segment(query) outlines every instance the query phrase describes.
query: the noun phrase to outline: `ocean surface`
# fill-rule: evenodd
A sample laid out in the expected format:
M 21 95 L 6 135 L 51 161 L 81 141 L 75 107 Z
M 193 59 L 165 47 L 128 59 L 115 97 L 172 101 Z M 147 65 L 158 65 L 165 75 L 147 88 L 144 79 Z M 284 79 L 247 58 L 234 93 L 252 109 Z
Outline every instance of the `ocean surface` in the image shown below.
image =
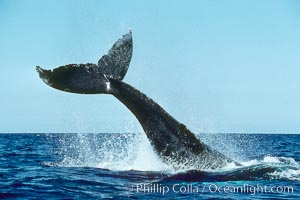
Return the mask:
M 20 134 L 0 134 L 0 199 L 163 199 L 210 199 L 300 199 L 300 135 L 280 134 L 198 134 L 199 138 L 212 147 L 244 165 L 242 168 L 230 164 L 222 169 L 199 171 L 191 169 L 186 171 L 177 171 L 163 164 L 153 151 L 145 135 L 141 133 L 108 133 L 88 134 L 78 133 L 70 134 L 49 133 L 29 134 L 24 133 Z

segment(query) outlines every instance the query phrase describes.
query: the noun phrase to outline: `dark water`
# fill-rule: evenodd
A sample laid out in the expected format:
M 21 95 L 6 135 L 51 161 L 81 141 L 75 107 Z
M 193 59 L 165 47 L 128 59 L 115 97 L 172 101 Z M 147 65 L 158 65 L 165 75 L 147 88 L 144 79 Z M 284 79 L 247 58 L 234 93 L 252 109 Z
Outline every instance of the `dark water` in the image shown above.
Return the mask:
M 192 170 L 177 172 L 160 162 L 153 152 L 147 140 L 140 134 L 125 134 L 0 134 L 0 198 L 15 199 L 130 199 L 159 199 L 163 198 L 194 199 L 206 199 L 210 198 L 221 199 L 300 199 L 300 168 L 299 164 L 300 156 L 300 135 L 294 135 L 278 134 L 274 135 L 262 134 L 203 134 L 199 136 L 206 143 L 245 165 L 244 167 L 229 166 L 223 169 L 216 170 L 198 171 Z

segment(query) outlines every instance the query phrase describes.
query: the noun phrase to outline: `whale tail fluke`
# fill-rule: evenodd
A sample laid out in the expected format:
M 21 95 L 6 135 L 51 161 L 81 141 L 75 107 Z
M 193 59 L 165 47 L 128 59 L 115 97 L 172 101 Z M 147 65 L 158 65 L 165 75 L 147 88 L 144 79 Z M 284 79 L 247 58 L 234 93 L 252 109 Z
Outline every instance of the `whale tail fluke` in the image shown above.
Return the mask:
M 126 34 L 114 44 L 110 50 L 109 50 L 107 55 L 103 55 L 98 61 L 98 65 L 90 63 L 84 64 L 71 64 L 59 67 L 52 70 L 47 70 L 43 69 L 39 66 L 36 67 L 37 72 L 38 72 L 41 79 L 48 85 L 56 89 L 68 92 L 84 94 L 88 94 L 111 93 L 111 91 L 109 79 L 115 79 L 121 81 L 125 76 L 129 66 L 131 60 L 133 48 L 132 34 L 130 30 L 130 32 Z
M 125 76 L 129 66 L 131 60 L 133 48 L 133 43 L 131 30 L 130 32 L 126 34 L 120 39 L 116 42 L 115 43 L 109 51 L 107 55 L 103 55 L 99 60 L 98 62 L 98 66 L 103 73 L 107 76 L 114 79 L 118 80 L 122 80 Z

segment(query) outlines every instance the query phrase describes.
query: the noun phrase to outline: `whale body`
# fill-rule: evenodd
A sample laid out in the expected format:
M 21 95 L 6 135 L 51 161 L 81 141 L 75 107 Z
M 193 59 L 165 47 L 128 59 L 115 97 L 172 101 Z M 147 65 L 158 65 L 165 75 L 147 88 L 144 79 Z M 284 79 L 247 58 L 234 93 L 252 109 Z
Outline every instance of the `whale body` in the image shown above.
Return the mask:
M 213 169 L 223 167 L 230 163 L 240 164 L 227 157 L 221 153 L 213 149 L 201 141 L 183 124 L 179 122 L 166 112 L 163 108 L 150 98 L 129 84 L 122 81 L 126 74 L 131 60 L 133 48 L 132 34 L 131 31 L 126 34 L 114 44 L 107 54 L 101 57 L 97 64 L 88 63 L 86 64 L 71 64 L 59 67 L 52 70 L 45 70 L 38 66 L 36 68 L 41 79 L 48 85 L 56 89 L 67 92 L 83 94 L 109 94 L 114 96 L 128 108 L 135 116 L 141 125 L 155 152 L 160 157 L 162 161 L 176 169 Z

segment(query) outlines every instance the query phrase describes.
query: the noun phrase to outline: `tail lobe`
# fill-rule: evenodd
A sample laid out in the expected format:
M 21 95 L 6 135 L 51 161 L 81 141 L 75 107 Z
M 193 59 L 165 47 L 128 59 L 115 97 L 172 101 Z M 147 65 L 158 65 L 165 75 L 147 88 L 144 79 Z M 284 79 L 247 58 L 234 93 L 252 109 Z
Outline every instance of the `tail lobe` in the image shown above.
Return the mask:
M 118 80 L 122 80 L 125 76 L 129 66 L 131 60 L 133 49 L 133 43 L 131 30 L 130 32 L 126 34 L 120 39 L 116 42 L 115 43 L 109 51 L 107 55 L 103 55 L 99 60 L 98 62 L 98 66 L 103 73 L 107 76 L 114 79 Z
M 113 79 L 121 81 L 125 77 L 131 60 L 133 48 L 132 34 L 131 31 L 117 41 L 108 52 L 108 54 L 101 57 L 98 62 L 98 65 L 90 63 L 84 64 L 71 64 L 63 66 L 58 67 L 52 70 L 45 70 L 38 66 L 36 68 L 37 72 L 38 72 L 41 79 L 48 85 L 56 89 L 68 92 L 84 94 L 93 94 L 104 93 L 106 94 L 111 93 L 110 83 L 109 79 Z

